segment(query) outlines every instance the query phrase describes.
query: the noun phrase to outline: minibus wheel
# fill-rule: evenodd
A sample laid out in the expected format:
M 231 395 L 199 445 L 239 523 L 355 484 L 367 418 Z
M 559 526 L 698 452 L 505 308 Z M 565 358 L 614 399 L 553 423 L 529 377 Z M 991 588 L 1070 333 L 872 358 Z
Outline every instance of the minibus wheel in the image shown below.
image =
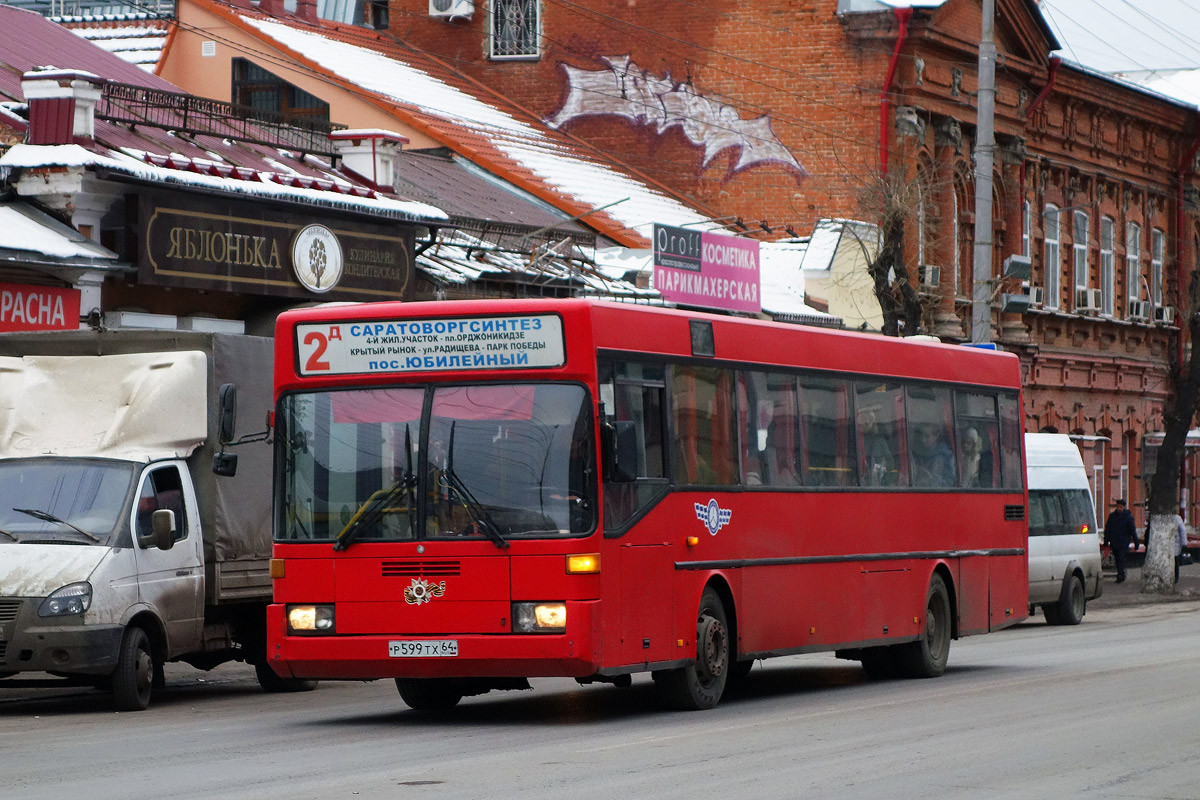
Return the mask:
M 1083 584 L 1078 575 L 1072 575 L 1068 581 L 1060 598 L 1056 603 L 1043 605 L 1043 613 L 1048 624 L 1053 625 L 1076 625 L 1081 622 L 1086 610 L 1086 599 Z
M 156 667 L 148 636 L 142 628 L 134 626 L 127 629 L 121 643 L 116 666 L 111 676 L 111 686 L 116 707 L 119 711 L 136 711 L 145 710 L 149 705 L 155 679 Z

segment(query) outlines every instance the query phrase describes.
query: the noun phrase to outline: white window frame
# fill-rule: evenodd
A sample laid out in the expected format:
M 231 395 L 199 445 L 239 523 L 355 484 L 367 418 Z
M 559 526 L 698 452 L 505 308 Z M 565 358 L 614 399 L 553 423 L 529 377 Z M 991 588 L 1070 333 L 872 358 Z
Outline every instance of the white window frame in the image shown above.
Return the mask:
M 1027 200 L 1023 201 L 1022 226 L 1022 254 L 1028 258 L 1032 258 L 1031 242 L 1033 225 L 1032 204 Z
M 1088 240 L 1090 233 L 1090 215 L 1084 211 L 1076 210 L 1073 215 L 1073 242 L 1072 246 L 1073 258 L 1073 286 L 1077 289 L 1088 289 L 1089 268 L 1088 259 Z
M 543 13 L 541 0 L 488 0 L 488 21 L 489 59 L 497 61 L 526 60 L 536 60 L 541 58 L 541 45 Z M 508 42 L 513 50 L 522 43 L 514 37 L 505 37 L 500 35 L 502 30 L 509 25 L 532 27 L 533 44 L 531 49 L 525 49 L 518 52 L 502 52 L 501 44 Z M 526 17 L 533 14 L 532 24 Z
M 959 208 L 959 201 L 957 187 L 951 191 L 952 204 L 953 270 L 953 290 L 956 297 L 959 293 L 961 277 L 960 273 L 962 266 L 962 261 L 960 249 Z
M 1127 300 L 1135 301 L 1140 299 L 1141 277 L 1141 226 L 1134 221 L 1127 224 L 1126 247 L 1127 283 Z
M 1114 310 L 1115 280 L 1115 220 L 1108 216 L 1102 216 L 1100 227 L 1100 278 L 1101 300 L 1101 314 L 1107 316 L 1113 316 Z
M 1055 309 L 1059 307 L 1060 282 L 1062 266 L 1061 261 L 1061 223 L 1062 215 L 1056 205 L 1049 203 L 1045 206 L 1043 217 L 1044 245 L 1044 293 L 1043 304 L 1045 308 Z
M 1155 307 L 1161 306 L 1163 299 L 1163 287 L 1165 244 L 1165 232 L 1158 228 L 1153 228 L 1151 232 L 1151 270 L 1150 289 L 1151 295 L 1150 300 Z

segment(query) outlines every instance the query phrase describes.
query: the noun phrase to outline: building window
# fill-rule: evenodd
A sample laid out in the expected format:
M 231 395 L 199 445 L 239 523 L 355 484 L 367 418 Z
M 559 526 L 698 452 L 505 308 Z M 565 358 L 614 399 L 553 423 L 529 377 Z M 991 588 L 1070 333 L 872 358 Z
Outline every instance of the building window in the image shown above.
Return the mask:
M 1140 265 L 1141 229 L 1137 223 L 1129 223 L 1127 227 L 1126 248 L 1127 283 L 1127 299 L 1136 301 L 1140 299 L 1141 291 L 1141 270 Z
M 233 104 L 265 112 L 281 115 L 289 119 L 297 119 L 329 121 L 329 105 L 321 100 L 247 60 L 235 57 L 232 61 L 232 84 L 231 95 Z
M 959 214 L 959 200 L 957 191 L 951 191 L 952 203 L 953 269 L 953 290 L 956 296 L 959 294 L 960 272 L 962 268 L 961 247 L 959 227 L 960 223 Z
M 1047 204 L 1044 211 L 1044 247 L 1045 255 L 1043 268 L 1044 272 L 1044 307 L 1049 308 L 1057 308 L 1059 304 L 1061 264 L 1060 237 L 1060 213 L 1058 207 L 1052 204 Z
M 491 47 L 490 58 L 499 60 L 504 59 L 529 59 L 538 57 L 541 19 L 540 8 L 540 0 L 492 0 L 490 12 L 490 33 Z
M 1088 288 L 1088 241 L 1090 222 L 1089 214 L 1082 211 L 1074 211 L 1074 230 L 1073 255 L 1074 289 Z
M 1032 215 L 1032 206 L 1027 200 L 1023 202 L 1022 211 L 1022 247 L 1021 254 L 1028 258 L 1032 258 L 1031 239 L 1033 222 Z
M 1151 256 L 1150 300 L 1154 306 L 1161 306 L 1163 298 L 1163 273 L 1165 242 L 1165 233 L 1160 229 L 1152 229 Z
M 1110 217 L 1105 216 L 1101 218 L 1100 237 L 1100 278 L 1101 300 L 1101 314 L 1111 316 L 1114 312 L 1115 276 L 1115 221 Z

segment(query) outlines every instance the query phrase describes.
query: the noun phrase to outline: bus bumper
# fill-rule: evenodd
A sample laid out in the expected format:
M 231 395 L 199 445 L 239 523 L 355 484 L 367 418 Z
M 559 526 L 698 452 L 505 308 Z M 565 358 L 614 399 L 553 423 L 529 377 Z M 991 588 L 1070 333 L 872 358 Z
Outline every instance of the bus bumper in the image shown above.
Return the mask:
M 568 601 L 568 625 L 564 633 L 518 634 L 461 634 L 457 633 L 408 635 L 402 633 L 362 635 L 288 635 L 283 604 L 272 604 L 267 608 L 268 660 L 275 672 L 284 678 L 335 680 L 364 680 L 394 678 L 473 677 L 584 677 L 595 674 L 601 668 L 598 601 Z M 391 643 L 452 640 L 457 644 L 457 656 L 392 657 Z

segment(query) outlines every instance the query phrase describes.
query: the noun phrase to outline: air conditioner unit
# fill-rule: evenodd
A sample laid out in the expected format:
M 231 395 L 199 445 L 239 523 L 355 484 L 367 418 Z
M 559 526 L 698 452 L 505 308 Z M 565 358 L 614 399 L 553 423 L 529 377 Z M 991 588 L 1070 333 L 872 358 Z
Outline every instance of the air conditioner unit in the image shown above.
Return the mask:
M 1100 310 L 1101 294 L 1100 289 L 1082 288 L 1077 288 L 1075 291 L 1075 301 L 1074 310 L 1078 313 L 1096 313 Z
M 1031 287 L 1029 291 L 1030 303 L 1031 307 L 1040 308 L 1044 305 L 1044 289 L 1041 287 Z
M 923 286 L 931 287 L 938 286 L 940 282 L 940 267 L 931 265 L 918 265 L 918 282 Z
M 1173 307 L 1159 306 L 1154 308 L 1154 320 L 1156 323 L 1169 324 L 1174 324 L 1175 309 Z
M 471 17 L 474 12 L 474 0 L 429 0 L 428 13 L 430 17 L 444 18 L 463 17 Z
M 1149 301 L 1137 300 L 1128 300 L 1128 319 L 1134 321 L 1147 321 L 1150 316 L 1150 305 Z

